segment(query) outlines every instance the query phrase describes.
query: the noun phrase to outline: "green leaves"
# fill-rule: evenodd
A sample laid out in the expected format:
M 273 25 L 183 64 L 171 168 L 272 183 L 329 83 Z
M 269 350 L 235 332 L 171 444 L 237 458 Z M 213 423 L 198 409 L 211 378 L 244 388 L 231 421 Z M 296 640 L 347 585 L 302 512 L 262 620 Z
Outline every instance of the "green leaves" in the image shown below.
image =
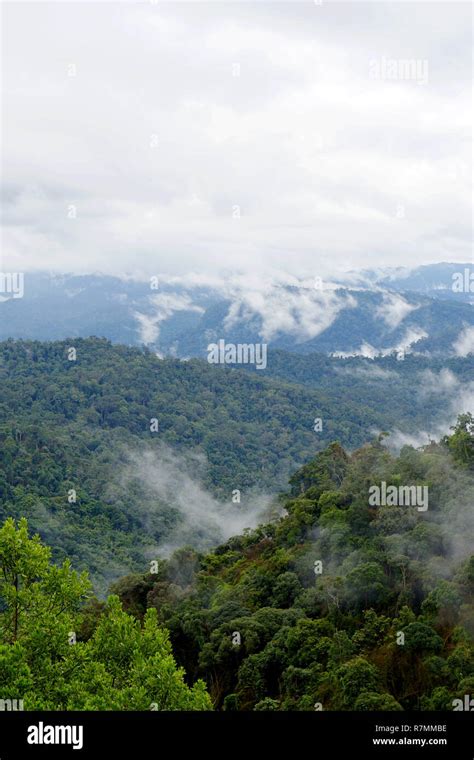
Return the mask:
M 100 620 L 86 641 L 78 640 L 76 632 L 81 629 L 81 609 L 90 595 L 90 583 L 85 573 L 78 575 L 67 560 L 59 567 L 49 564 L 50 553 L 37 536 L 29 539 L 26 519 L 17 526 L 9 519 L 0 530 L 0 567 L 2 608 L 0 612 L 0 698 L 24 699 L 25 709 L 66 710 L 211 710 L 212 704 L 204 684 L 200 681 L 190 688 L 184 681 L 184 670 L 176 666 L 167 632 L 158 626 L 156 609 L 147 610 L 142 628 L 138 620 L 124 612 L 117 596 L 110 596 L 104 610 L 95 608 Z
M 456 462 L 467 468 L 474 469 L 474 418 L 472 414 L 468 413 L 459 416 L 457 423 L 452 429 L 454 434 L 444 439 L 447 446 Z
M 47 572 L 50 555 L 50 550 L 40 544 L 39 535 L 29 539 L 26 519 L 22 518 L 17 529 L 14 520 L 9 518 L 0 530 L 0 598 L 5 609 L 1 617 L 0 628 L 2 639 L 12 643 L 22 636 L 25 626 L 25 616 L 28 610 L 35 605 L 36 596 L 34 582 Z
M 280 500 L 285 513 L 277 521 L 232 538 L 206 556 L 196 557 L 194 571 L 176 585 L 176 558 L 162 564 L 159 579 L 147 596 L 148 603 L 157 606 L 161 620 L 170 627 L 173 644 L 188 672 L 205 677 L 217 707 L 228 710 L 273 709 L 284 710 L 381 710 L 420 709 L 423 704 L 441 704 L 440 689 L 447 683 L 453 692 L 474 670 L 473 558 L 469 559 L 474 485 L 470 472 L 455 467 L 446 446 L 433 443 L 421 451 L 406 446 L 397 458 L 376 442 L 348 456 L 334 445 L 303 467 L 292 480 L 293 492 Z M 367 509 L 369 484 L 383 480 L 401 485 L 420 480 L 430 483 L 434 509 L 425 514 L 390 505 Z M 241 644 L 233 646 L 233 632 L 240 634 Z M 462 551 L 458 564 L 451 548 Z M 131 597 L 127 585 L 123 598 Z

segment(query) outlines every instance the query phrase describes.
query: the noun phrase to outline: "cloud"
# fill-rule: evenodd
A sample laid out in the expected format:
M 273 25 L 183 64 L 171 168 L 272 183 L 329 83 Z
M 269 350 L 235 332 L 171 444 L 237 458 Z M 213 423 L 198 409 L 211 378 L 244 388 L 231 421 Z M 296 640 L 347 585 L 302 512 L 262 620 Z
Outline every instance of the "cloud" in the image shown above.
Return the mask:
M 349 358 L 359 356 L 366 358 L 373 359 L 380 355 L 380 351 L 367 342 L 363 342 L 359 348 L 353 351 L 345 352 L 341 351 L 333 352 L 332 355 L 337 358 Z
M 366 358 L 373 359 L 377 357 L 382 357 L 390 355 L 394 353 L 402 355 L 414 352 L 414 348 L 417 342 L 428 335 L 421 327 L 409 327 L 398 343 L 390 347 L 385 347 L 378 349 L 367 342 L 363 342 L 359 348 L 351 352 L 333 352 L 333 356 L 340 358 L 348 358 L 357 356 L 361 356 Z
M 349 294 L 333 291 L 303 289 L 293 290 L 282 287 L 275 287 L 270 283 L 259 288 L 248 288 L 238 294 L 229 309 L 224 322 L 224 328 L 229 329 L 240 322 L 248 322 L 257 316 L 261 321 L 259 333 L 264 340 L 272 340 L 280 334 L 292 335 L 299 341 L 308 340 L 317 336 L 331 325 L 342 310 L 357 307 L 357 301 Z
M 389 438 L 385 439 L 386 446 L 391 450 L 397 452 L 405 445 L 417 448 L 429 444 L 430 440 L 434 440 L 435 438 L 433 434 L 426 431 L 419 431 L 416 433 L 407 433 L 396 428 L 390 432 Z
M 199 313 L 204 313 L 204 309 L 193 303 L 187 294 L 161 293 L 149 297 L 149 303 L 153 313 L 143 313 L 135 311 L 133 315 L 139 323 L 140 339 L 144 344 L 152 344 L 158 342 L 161 322 L 165 321 L 177 311 L 187 311 Z
M 409 303 L 401 296 L 390 293 L 383 294 L 383 301 L 381 305 L 376 308 L 375 313 L 376 317 L 383 319 L 390 328 L 393 329 L 397 328 L 407 315 L 418 308 L 420 306 Z
M 429 370 L 419 373 L 417 378 L 418 394 L 419 399 L 423 402 L 431 396 L 442 395 L 445 399 L 445 412 L 441 416 L 434 418 L 430 431 L 419 431 L 415 434 L 397 429 L 392 430 L 386 442 L 390 449 L 397 451 L 404 445 L 410 445 L 416 448 L 426 444 L 431 440 L 438 440 L 450 432 L 460 414 L 474 411 L 474 381 L 468 382 L 461 382 L 451 370 L 444 368 L 437 373 Z
M 395 347 L 395 351 L 408 353 L 412 352 L 417 342 L 424 338 L 428 337 L 428 333 L 420 327 L 411 327 L 406 330 L 405 334 Z M 387 349 L 386 352 L 390 353 L 391 349 Z
M 392 380 L 398 378 L 399 376 L 397 372 L 379 367 L 375 365 L 371 365 L 369 366 L 335 368 L 336 373 L 346 375 L 353 377 L 358 377 L 364 380 L 372 381 L 387 380 Z M 370 358 L 375 358 L 375 356 L 371 356 Z
M 273 267 L 310 277 L 354 268 L 444 260 L 469 261 L 471 256 L 470 192 L 471 74 L 470 8 L 468 4 L 420 3 L 406 24 L 406 3 L 242 3 L 116 3 L 89 3 L 7 3 L 3 9 L 3 151 L 4 201 L 3 270 L 24 271 L 41 268 L 62 271 L 209 273 L 224 268 L 264 272 Z M 370 75 L 370 61 L 385 56 L 429 61 L 429 83 L 375 81 Z
M 420 383 L 419 395 L 423 398 L 433 395 L 441 395 L 449 393 L 458 388 L 460 384 L 458 379 L 452 371 L 446 368 L 442 368 L 438 374 L 430 369 L 426 370 L 419 375 Z
M 254 528 L 268 517 L 275 497 L 255 491 L 241 494 L 241 503 L 232 503 L 232 492 L 226 502 L 219 501 L 208 492 L 201 482 L 207 466 L 204 455 L 194 452 L 179 453 L 162 443 L 157 449 L 126 451 L 126 464 L 121 468 L 118 480 L 120 489 L 132 488 L 141 494 L 139 512 L 136 516 L 144 529 L 152 533 L 156 524 L 163 525 L 163 537 L 159 544 L 150 547 L 150 552 L 155 556 L 168 556 L 175 548 L 185 545 L 198 549 L 207 549 L 224 541 L 231 536 L 240 534 L 247 528 Z
M 454 351 L 457 356 L 464 357 L 471 353 L 474 353 L 474 326 L 466 326 L 461 332 L 456 340 L 453 344 Z

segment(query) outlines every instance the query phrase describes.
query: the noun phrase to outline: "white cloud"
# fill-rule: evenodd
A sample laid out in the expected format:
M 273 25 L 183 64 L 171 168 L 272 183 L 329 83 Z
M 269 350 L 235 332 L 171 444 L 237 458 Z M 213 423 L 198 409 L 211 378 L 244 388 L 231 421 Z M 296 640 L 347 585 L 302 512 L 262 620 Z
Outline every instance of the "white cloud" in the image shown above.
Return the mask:
M 381 367 L 369 365 L 371 366 L 366 366 L 354 368 L 347 368 L 347 374 L 371 381 L 386 380 L 392 380 L 399 377 L 398 373 L 391 370 L 388 370 Z
M 260 336 L 265 340 L 271 340 L 282 333 L 296 337 L 298 341 L 308 340 L 317 336 L 329 327 L 343 309 L 357 307 L 357 302 L 351 295 L 330 291 L 303 289 L 294 291 L 281 287 L 274 287 L 271 283 L 266 287 L 242 290 L 231 304 L 224 323 L 227 330 L 240 321 L 247 322 L 256 316 L 261 320 Z
M 396 294 L 388 293 L 383 295 L 383 302 L 375 311 L 376 316 L 384 320 L 391 329 L 397 328 L 407 315 L 419 307 L 406 301 L 403 297 Z
M 4 8 L 3 84 L 4 270 L 50 269 L 64 271 L 207 273 L 226 268 L 255 272 L 284 268 L 304 278 L 359 267 L 470 259 L 470 132 L 471 39 L 468 4 L 421 3 L 406 24 L 407 4 L 323 3 L 118 3 L 63 3 L 5 3 Z M 373 81 L 368 61 L 385 55 L 429 60 L 430 83 Z M 77 206 L 77 219 L 66 216 L 70 204 Z M 233 218 L 233 207 L 240 206 L 241 219 Z M 67 76 L 70 64 L 76 65 L 76 76 Z M 240 76 L 232 76 L 234 63 L 240 65 Z
M 456 340 L 453 345 L 454 351 L 456 355 L 462 357 L 466 356 L 471 353 L 474 353 L 474 326 L 466 326 L 461 332 Z
M 390 436 L 384 441 L 389 449 L 394 451 L 398 451 L 405 445 L 417 448 L 429 444 L 430 440 L 435 440 L 433 434 L 425 431 L 421 431 L 415 434 L 406 433 L 395 428 L 390 434 Z
M 345 352 L 341 351 L 335 352 L 334 351 L 332 355 L 338 358 L 348 358 L 352 357 L 359 356 L 370 359 L 373 359 L 380 355 L 381 355 L 380 351 L 373 346 L 367 342 L 363 342 L 359 348 L 351 352 Z
M 120 488 L 126 490 L 129 486 L 140 489 L 141 497 L 138 516 L 145 530 L 160 513 L 174 511 L 177 520 L 166 536 L 166 543 L 157 548 L 160 556 L 168 555 L 177 547 L 185 545 L 200 549 L 206 549 L 219 544 L 231 536 L 240 534 L 247 528 L 253 528 L 267 519 L 274 499 L 272 495 L 254 491 L 242 492 L 240 503 L 233 503 L 230 494 L 228 501 L 219 501 L 204 487 L 200 479 L 208 466 L 206 458 L 201 454 L 190 451 L 178 453 L 163 443 L 156 449 L 126 451 L 127 462 L 121 468 L 118 477 Z
M 193 304 L 189 296 L 172 293 L 160 293 L 149 297 L 149 302 L 152 309 L 152 313 L 142 313 L 135 311 L 134 316 L 139 323 L 140 335 L 140 339 L 143 343 L 148 344 L 156 343 L 159 337 L 160 323 L 165 321 L 177 311 L 190 311 L 199 313 L 203 313 L 204 309 L 197 305 Z
M 441 395 L 445 397 L 444 412 L 440 416 L 433 419 L 430 431 L 420 431 L 415 434 L 405 432 L 398 429 L 393 430 L 387 441 L 388 447 L 398 451 L 404 444 L 418 447 L 427 444 L 431 440 L 438 440 L 450 432 L 460 414 L 474 412 L 474 381 L 466 383 L 459 380 L 454 373 L 446 368 L 442 368 L 439 373 L 427 370 L 419 374 L 418 395 L 422 401 L 431 395 Z
M 439 373 L 434 372 L 431 370 L 426 370 L 420 374 L 420 379 L 419 392 L 422 398 L 432 395 L 436 395 L 450 393 L 459 386 L 459 381 L 452 371 L 444 367 Z
M 428 335 L 421 327 L 411 327 L 406 330 L 404 335 L 397 344 L 389 347 L 376 348 L 367 342 L 363 342 L 359 348 L 351 352 L 334 352 L 333 355 L 340 358 L 346 358 L 358 356 L 373 359 L 380 356 L 387 356 L 393 353 L 402 354 L 412 353 L 415 349 L 416 343 L 423 338 L 428 337 Z
M 417 342 L 422 339 L 428 337 L 428 333 L 420 327 L 414 326 L 416 327 L 411 327 L 406 330 L 405 334 L 395 347 L 395 351 L 408 353 L 413 351 Z M 391 353 L 392 349 L 386 349 L 384 354 Z

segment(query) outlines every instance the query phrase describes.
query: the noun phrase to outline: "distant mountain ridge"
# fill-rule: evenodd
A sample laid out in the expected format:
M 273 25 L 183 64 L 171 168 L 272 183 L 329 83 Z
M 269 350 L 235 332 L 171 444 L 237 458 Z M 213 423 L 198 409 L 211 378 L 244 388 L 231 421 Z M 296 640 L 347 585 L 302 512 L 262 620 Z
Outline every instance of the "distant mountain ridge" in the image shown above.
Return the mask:
M 252 343 L 263 341 L 275 348 L 303 354 L 317 351 L 329 354 L 373 356 L 413 352 L 436 356 L 464 356 L 474 350 L 474 293 L 469 288 L 469 265 L 445 263 L 419 267 L 412 270 L 396 269 L 351 272 L 332 282 L 281 277 L 273 282 L 249 282 L 242 276 L 211 283 L 195 278 L 163 278 L 140 281 L 99 274 L 67 275 L 32 273 L 25 275 L 24 297 L 0 300 L 0 339 L 14 338 L 48 340 L 96 336 L 127 345 L 146 345 L 158 353 L 182 358 L 206 356 L 208 344 L 220 339 L 235 343 Z M 463 277 L 463 289 L 453 289 L 454 276 Z
M 472 303 L 474 299 L 474 267 L 466 263 L 453 263 L 443 262 L 436 264 L 424 265 L 412 268 L 408 267 L 383 268 L 376 270 L 362 270 L 348 273 L 346 277 L 340 279 L 341 284 L 350 283 L 366 288 L 382 288 L 400 292 L 409 292 L 425 294 L 431 297 L 447 299 L 454 299 Z M 454 279 L 456 275 L 463 274 L 467 268 L 472 274 L 472 289 L 459 291 L 453 288 Z

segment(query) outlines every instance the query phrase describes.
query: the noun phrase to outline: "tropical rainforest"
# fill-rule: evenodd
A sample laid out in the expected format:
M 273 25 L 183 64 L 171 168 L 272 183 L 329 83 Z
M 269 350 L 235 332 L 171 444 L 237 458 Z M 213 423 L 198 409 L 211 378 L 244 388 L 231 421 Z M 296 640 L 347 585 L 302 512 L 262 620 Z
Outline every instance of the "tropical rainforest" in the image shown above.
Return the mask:
M 449 434 L 420 448 L 403 446 L 398 456 L 388 450 L 382 410 L 367 419 L 359 398 L 348 416 L 343 404 L 332 405 L 330 393 L 274 378 L 255 378 L 250 372 L 214 369 L 199 361 L 158 360 L 146 351 L 113 346 L 99 339 L 75 340 L 76 360 L 68 360 L 68 343 L 5 342 L 1 347 L 2 378 L 0 488 L 3 525 L 0 530 L 0 698 L 23 700 L 25 709 L 290 711 L 327 710 L 453 710 L 453 701 L 474 692 L 474 559 L 472 541 L 474 522 L 474 418 L 463 413 Z M 255 479 L 263 462 L 277 464 L 282 456 L 301 463 L 290 476 L 288 489 L 275 498 L 271 519 L 231 537 L 209 551 L 186 545 L 146 563 L 146 527 L 134 517 L 134 504 L 126 505 L 108 494 L 106 484 L 121 461 L 116 452 L 119 442 L 154 445 L 148 421 L 156 417 L 169 445 L 201 444 L 211 462 L 208 487 L 219 486 L 219 468 Z M 369 505 L 369 487 L 381 482 L 398 487 L 424 484 L 429 490 L 429 509 L 420 512 L 415 506 Z M 308 432 L 317 407 L 339 427 L 338 443 L 329 425 L 317 444 Z M 106 569 L 117 553 L 128 572 L 118 577 Z M 233 473 L 223 491 L 241 481 Z M 66 494 L 77 489 L 77 500 L 69 501 Z M 374 436 L 367 427 L 373 424 L 380 428 Z M 410 410 L 408 379 L 405 404 Z
M 114 345 L 100 338 L 77 339 L 53 343 L 8 340 L 0 344 L 0 519 L 27 517 L 30 526 L 52 549 L 54 562 L 69 558 L 78 570 L 87 569 L 96 591 L 105 596 L 111 582 L 132 571 L 143 571 L 155 555 L 154 549 L 165 544 L 175 532 L 183 513 L 204 495 L 197 488 L 185 493 L 180 462 L 170 487 L 182 495 L 180 511 L 145 485 L 137 463 L 152 459 L 147 474 L 153 479 L 161 458 L 164 444 L 180 455 L 198 452 L 201 458 L 190 463 L 193 470 L 199 465 L 199 482 L 221 504 L 232 505 L 233 490 L 274 494 L 285 489 L 292 473 L 335 439 L 351 452 L 379 432 L 400 427 L 407 431 L 434 430 L 449 405 L 445 381 L 452 383 L 454 393 L 472 377 L 474 356 L 449 360 L 443 365 L 439 360 L 410 356 L 399 362 L 394 355 L 377 360 L 329 358 L 323 355 L 298 357 L 279 351 L 269 354 L 268 371 L 261 373 L 209 364 L 202 360 L 158 359 L 150 350 Z M 431 385 L 432 394 L 416 392 Z

